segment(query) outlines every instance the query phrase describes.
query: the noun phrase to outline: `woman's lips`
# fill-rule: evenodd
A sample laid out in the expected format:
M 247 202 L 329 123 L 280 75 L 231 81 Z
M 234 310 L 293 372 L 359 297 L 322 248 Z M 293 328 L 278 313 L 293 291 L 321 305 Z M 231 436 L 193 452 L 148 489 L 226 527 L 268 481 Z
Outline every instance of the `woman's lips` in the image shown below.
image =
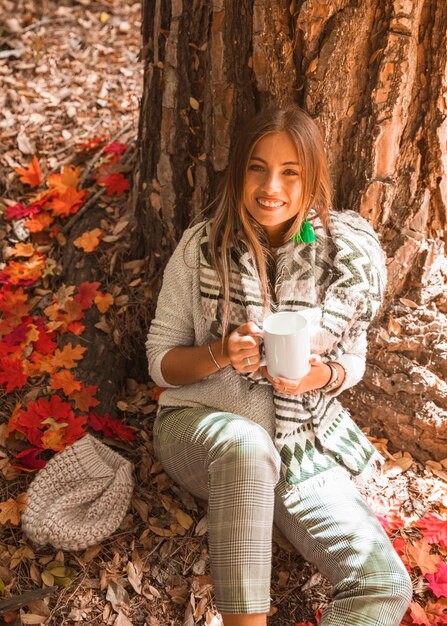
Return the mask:
M 283 207 L 285 204 L 285 202 L 281 200 L 271 199 L 259 197 L 260 198 L 256 198 L 257 203 L 262 209 L 270 211 L 274 211 L 279 209 Z

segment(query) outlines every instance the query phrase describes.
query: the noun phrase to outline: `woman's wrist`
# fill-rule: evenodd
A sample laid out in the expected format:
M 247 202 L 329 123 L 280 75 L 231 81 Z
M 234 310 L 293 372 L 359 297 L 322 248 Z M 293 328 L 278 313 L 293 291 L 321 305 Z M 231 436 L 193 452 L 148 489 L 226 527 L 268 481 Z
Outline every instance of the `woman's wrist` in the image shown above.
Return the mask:
M 230 364 L 230 360 L 227 353 L 226 347 L 226 343 L 222 344 L 222 340 L 218 339 L 208 344 L 208 351 L 211 359 L 217 371 L 225 368 Z
M 328 380 L 319 390 L 327 393 L 336 391 L 343 383 L 345 379 L 346 373 L 343 366 L 337 362 L 327 362 L 326 364 L 330 371 L 330 376 Z

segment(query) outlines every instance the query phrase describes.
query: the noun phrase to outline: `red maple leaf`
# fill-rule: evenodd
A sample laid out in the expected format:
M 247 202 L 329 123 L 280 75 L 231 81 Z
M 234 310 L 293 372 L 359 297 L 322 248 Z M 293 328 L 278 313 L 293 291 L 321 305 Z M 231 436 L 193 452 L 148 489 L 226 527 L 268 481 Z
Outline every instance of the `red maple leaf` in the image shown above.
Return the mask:
M 52 332 L 46 332 L 45 326 L 45 322 L 44 318 L 35 318 L 34 322 L 37 327 L 39 331 L 39 336 L 38 340 L 34 342 L 34 350 L 39 353 L 44 355 L 48 354 L 52 352 L 57 348 L 57 344 L 54 340 L 56 333 Z
M 115 154 L 120 155 L 124 153 L 127 149 L 128 145 L 118 142 L 113 142 L 109 144 L 103 149 L 104 154 Z
M 5 356 L 0 359 L 0 384 L 5 384 L 8 393 L 17 388 L 21 390 L 27 381 L 27 377 L 24 371 L 23 365 L 20 360 Z
M 38 213 L 41 211 L 41 207 L 32 205 L 27 206 L 21 203 L 17 203 L 13 205 L 6 208 L 6 219 L 20 219 L 24 217 L 28 217 Z
M 429 582 L 429 586 L 431 590 L 432 590 L 436 597 L 442 596 L 447 597 L 447 563 L 442 562 L 439 567 L 437 572 L 433 574 L 426 574 L 425 577 Z
M 107 437 L 131 441 L 135 439 L 135 433 L 134 429 L 127 427 L 119 420 L 113 420 L 109 414 L 100 415 L 93 411 L 89 413 L 88 420 L 88 424 L 93 430 L 102 432 Z
M 73 334 L 77 336 L 81 335 L 84 331 L 85 330 L 85 326 L 80 322 L 71 322 L 67 327 L 67 330 L 71 332 Z
M 86 310 L 92 306 L 94 299 L 98 293 L 98 287 L 100 287 L 100 282 L 95 281 L 90 283 L 86 282 L 81 283 L 78 287 L 78 292 L 73 299 L 76 303 L 80 304 L 82 310 Z
M 122 173 L 114 173 L 108 177 L 97 181 L 98 185 L 107 187 L 107 195 L 121 195 L 130 188 L 129 180 L 125 178 Z
M 14 463 L 11 467 L 25 471 L 30 471 L 37 470 L 43 468 L 46 464 L 45 460 L 37 457 L 43 452 L 42 448 L 31 448 L 23 451 L 17 454 L 14 459 Z M 20 463 L 15 463 L 20 459 Z
M 429 544 L 438 544 L 447 549 L 447 519 L 436 513 L 432 513 L 418 520 L 416 523 L 417 528 L 423 529 L 423 535 Z

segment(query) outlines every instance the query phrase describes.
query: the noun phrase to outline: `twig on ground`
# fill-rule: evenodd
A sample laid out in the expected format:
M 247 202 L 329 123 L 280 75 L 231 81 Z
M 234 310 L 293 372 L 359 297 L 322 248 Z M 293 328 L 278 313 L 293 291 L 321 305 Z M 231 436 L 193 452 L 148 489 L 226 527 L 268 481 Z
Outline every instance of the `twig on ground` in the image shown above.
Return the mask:
M 13 596 L 13 597 L 0 600 L 0 615 L 7 613 L 11 611 L 16 610 L 29 603 L 30 602 L 40 599 L 52 593 L 57 590 L 57 586 L 53 586 L 45 589 L 38 589 L 26 592 L 18 596 Z

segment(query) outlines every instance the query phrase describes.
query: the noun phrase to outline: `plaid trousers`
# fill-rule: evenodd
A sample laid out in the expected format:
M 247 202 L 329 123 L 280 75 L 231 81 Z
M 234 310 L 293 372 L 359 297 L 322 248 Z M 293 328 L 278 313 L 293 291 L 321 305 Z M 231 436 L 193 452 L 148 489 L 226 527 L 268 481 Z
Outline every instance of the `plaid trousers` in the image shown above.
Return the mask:
M 307 561 L 316 565 L 321 573 L 333 584 L 332 600 L 323 613 L 320 626 L 398 626 L 412 598 L 412 585 L 407 572 L 378 521 L 344 470 L 337 471 L 319 482 L 312 491 L 291 489 L 280 475 L 280 458 L 271 438 L 261 426 L 246 418 L 230 413 L 201 408 L 162 408 L 154 424 L 154 445 L 156 454 L 173 480 L 197 497 L 208 500 L 208 541 L 217 608 L 223 613 L 267 613 L 270 607 L 271 557 L 272 528 L 273 522 Z

